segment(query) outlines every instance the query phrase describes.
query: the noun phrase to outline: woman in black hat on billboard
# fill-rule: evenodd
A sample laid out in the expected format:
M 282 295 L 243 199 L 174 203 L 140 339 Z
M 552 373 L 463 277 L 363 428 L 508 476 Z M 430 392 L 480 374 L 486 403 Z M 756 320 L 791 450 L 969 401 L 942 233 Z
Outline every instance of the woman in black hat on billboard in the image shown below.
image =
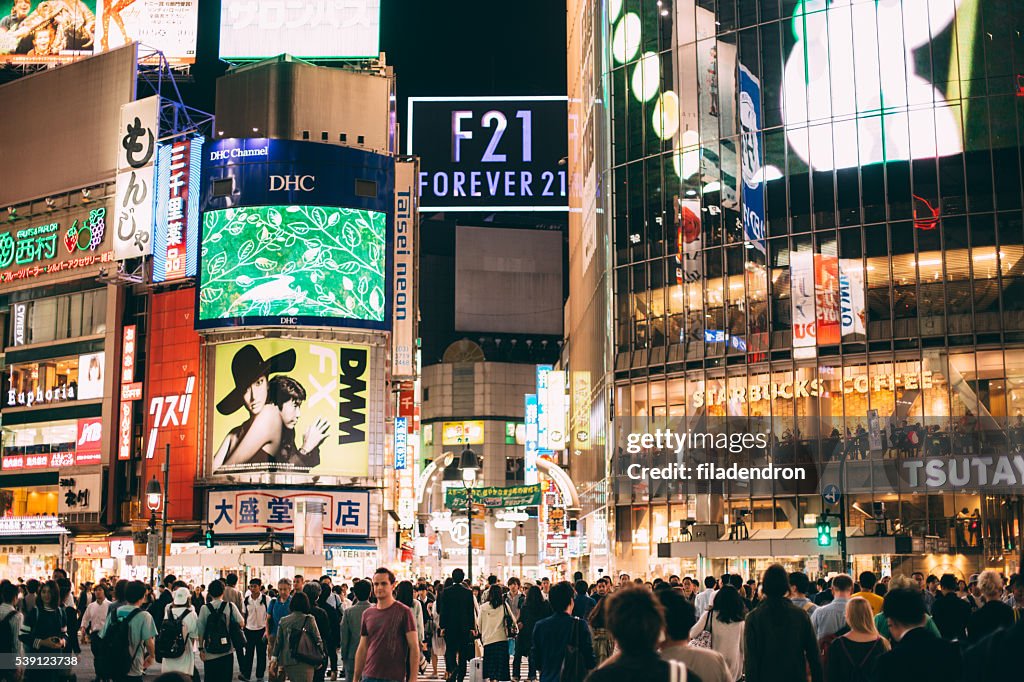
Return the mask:
M 269 375 L 292 371 L 296 363 L 296 353 L 294 349 L 289 349 L 265 359 L 253 344 L 248 344 L 238 351 L 232 359 L 232 372 L 234 387 L 217 405 L 217 411 L 224 416 L 232 415 L 244 406 L 248 414 L 247 419 L 228 433 L 214 457 L 212 467 L 215 472 L 220 466 L 253 463 L 264 458 L 259 455 L 261 450 L 269 461 L 276 453 L 281 428 L 277 427 L 278 439 L 273 436 L 275 421 L 281 423 L 280 415 L 267 414 L 259 434 L 253 433 L 251 440 L 262 440 L 261 446 L 249 457 L 242 458 L 239 446 L 249 436 L 258 416 L 268 404 Z

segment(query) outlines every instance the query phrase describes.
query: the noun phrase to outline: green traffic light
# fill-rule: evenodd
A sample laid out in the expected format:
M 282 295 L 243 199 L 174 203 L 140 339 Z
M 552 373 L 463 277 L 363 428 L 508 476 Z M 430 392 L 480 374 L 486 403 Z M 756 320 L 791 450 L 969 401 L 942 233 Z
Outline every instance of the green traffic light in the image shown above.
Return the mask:
M 830 523 L 826 520 L 820 520 L 817 526 L 817 542 L 818 546 L 830 546 L 832 541 Z
M 205 532 L 205 544 L 206 548 L 213 548 L 215 543 L 214 533 L 211 529 Z

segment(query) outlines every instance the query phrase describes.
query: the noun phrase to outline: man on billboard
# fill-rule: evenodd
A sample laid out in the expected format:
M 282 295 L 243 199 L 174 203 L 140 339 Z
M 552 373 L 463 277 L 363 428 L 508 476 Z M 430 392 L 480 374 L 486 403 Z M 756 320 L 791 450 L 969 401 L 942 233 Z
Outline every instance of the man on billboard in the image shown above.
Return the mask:
M 230 416 L 244 406 L 249 416 L 243 423 L 230 430 L 213 458 L 213 471 L 225 466 L 287 462 L 306 467 L 316 466 L 308 462 L 319 462 L 319 444 L 325 439 L 328 426 L 324 420 L 318 419 L 306 432 L 302 448 L 296 449 L 294 430 L 300 414 L 299 408 L 307 393 L 300 383 L 287 376 L 269 376 L 292 371 L 296 363 L 296 353 L 294 349 L 285 350 L 265 360 L 255 345 L 247 344 L 233 356 L 232 365 L 233 389 L 216 405 L 219 413 Z
M 95 14 L 82 0 L 43 0 L 0 43 L 0 52 L 10 52 L 14 50 L 9 41 L 13 38 L 18 41 L 39 31 L 52 30 L 54 35 L 52 43 L 48 48 L 48 54 L 58 54 L 66 50 L 80 51 L 92 48 L 95 25 Z

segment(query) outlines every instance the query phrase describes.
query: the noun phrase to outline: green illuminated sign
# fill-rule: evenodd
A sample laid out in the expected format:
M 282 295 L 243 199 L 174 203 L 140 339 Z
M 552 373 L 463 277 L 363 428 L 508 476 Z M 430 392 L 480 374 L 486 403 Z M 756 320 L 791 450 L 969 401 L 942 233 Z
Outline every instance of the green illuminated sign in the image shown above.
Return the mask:
M 210 211 L 204 215 L 200 273 L 199 320 L 257 317 L 292 317 L 338 318 L 377 322 L 385 320 L 386 217 L 384 213 L 357 209 L 305 206 L 265 206 Z
M 59 222 L 51 223 L 0 234 L 0 268 L 6 268 L 14 264 L 22 266 L 56 258 L 58 254 Z M 78 251 L 95 251 L 102 241 L 105 230 L 105 208 L 92 209 L 88 219 L 80 221 L 76 219 L 62 238 L 68 253 L 73 255 Z
M 473 489 L 473 505 L 488 508 L 503 508 L 533 506 L 539 506 L 541 499 L 541 488 L 540 484 L 505 487 L 495 487 L 491 486 Z M 454 510 L 460 509 L 465 510 L 467 505 L 468 493 L 464 488 L 454 487 L 445 490 L 445 507 Z

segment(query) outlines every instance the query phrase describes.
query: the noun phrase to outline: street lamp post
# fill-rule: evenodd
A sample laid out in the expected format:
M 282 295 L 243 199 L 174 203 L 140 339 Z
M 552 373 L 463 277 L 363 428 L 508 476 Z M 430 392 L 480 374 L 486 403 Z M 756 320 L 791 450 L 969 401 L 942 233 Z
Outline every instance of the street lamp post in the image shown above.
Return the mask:
M 156 535 L 157 513 L 161 508 L 163 503 L 163 493 L 159 482 L 154 475 L 147 485 L 146 490 L 146 503 L 150 513 L 150 518 L 148 523 L 147 550 L 151 544 Z M 154 573 L 156 568 L 155 563 L 153 560 L 152 552 L 147 551 L 147 561 L 150 569 L 150 583 L 153 584 Z
M 162 508 L 162 526 L 161 539 L 160 562 L 160 574 L 161 580 L 166 574 L 167 533 L 168 531 L 168 505 L 164 504 Z M 162 466 L 163 478 L 163 490 L 169 492 L 169 468 L 170 444 L 165 444 L 165 458 Z
M 526 553 L 526 538 L 524 530 L 524 525 L 521 521 L 518 526 L 519 533 L 516 539 L 516 549 L 519 559 L 519 577 L 521 581 L 524 580 L 523 567 L 524 557 Z
M 462 473 L 463 484 L 467 493 L 468 548 L 468 566 L 467 577 L 471 585 L 473 580 L 473 505 L 473 489 L 480 467 L 479 459 L 474 451 L 467 447 L 461 454 L 458 468 Z

